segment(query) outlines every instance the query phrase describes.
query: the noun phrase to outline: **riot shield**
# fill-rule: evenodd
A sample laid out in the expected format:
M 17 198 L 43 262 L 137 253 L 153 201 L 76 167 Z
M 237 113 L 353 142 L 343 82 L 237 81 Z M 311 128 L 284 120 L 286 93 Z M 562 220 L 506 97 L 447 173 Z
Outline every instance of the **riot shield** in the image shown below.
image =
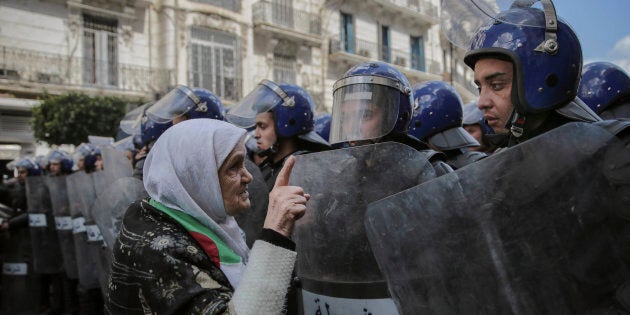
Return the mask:
M 250 201 L 250 210 L 245 213 L 235 217 L 236 220 L 240 228 L 245 232 L 247 245 L 251 248 L 254 242 L 258 237 L 262 229 L 267 212 L 269 189 L 260 171 L 259 167 L 249 160 L 246 160 L 245 165 L 250 174 L 252 175 L 253 179 L 248 185 L 248 189 Z
M 6 233 L 0 232 L 0 255 L 2 259 L 2 274 L 1 278 L 2 288 L 0 307 L 0 314 L 39 314 L 40 303 L 43 297 L 41 293 L 41 285 L 40 276 L 34 273 L 32 262 L 32 245 L 28 226 L 10 228 Z
M 124 154 L 123 152 L 112 147 L 102 147 L 101 150 L 103 161 L 103 169 L 102 174 L 104 177 L 106 187 L 119 178 L 128 177 L 132 175 L 132 167 L 131 163 Z
M 46 177 L 55 223 L 65 271 L 68 278 L 73 279 L 78 279 L 77 262 L 74 248 L 73 227 L 72 217 L 70 211 L 65 176 L 52 176 Z
M 51 206 L 49 194 L 45 179 L 45 177 L 37 176 L 30 176 L 26 178 L 26 189 L 29 219 L 29 223 L 33 252 L 33 268 L 35 272 L 43 274 L 53 274 L 62 272 L 63 264 L 54 218 Z
M 619 142 L 613 135 L 596 126 L 582 123 L 570 123 L 463 168 L 369 205 L 365 223 L 371 245 L 380 267 L 387 279 L 390 291 L 401 314 L 569 314 L 589 312 L 606 307 L 617 286 L 630 278 L 628 267 L 628 224 L 617 215 L 619 208 L 610 187 L 602 172 L 604 166 L 602 156 Z
M 322 313 L 322 307 L 334 314 L 396 314 L 396 308 L 387 291 L 386 282 L 375 261 L 366 236 L 363 222 L 368 203 L 393 194 L 435 177 L 435 172 L 425 155 L 403 144 L 390 142 L 308 154 L 296 156 L 296 163 L 291 175 L 291 185 L 301 186 L 311 197 L 304 217 L 297 221 L 294 234 L 298 254 L 297 273 L 302 283 L 302 306 L 305 314 Z
M 88 247 L 88 238 L 87 228 L 90 221 L 92 221 L 89 212 L 89 208 L 95 200 L 95 194 L 92 176 L 81 171 L 67 176 L 66 179 L 68 198 L 73 225 L 73 234 L 78 272 L 79 283 L 83 289 L 88 289 L 95 288 L 99 286 L 97 274 L 96 261 L 97 256 L 90 255 Z
M 107 247 L 111 249 L 118 234 L 123 216 L 129 205 L 134 201 L 148 196 L 141 181 L 135 178 L 129 177 L 124 177 L 115 181 L 99 194 L 91 209 L 91 213 L 101 233 Z

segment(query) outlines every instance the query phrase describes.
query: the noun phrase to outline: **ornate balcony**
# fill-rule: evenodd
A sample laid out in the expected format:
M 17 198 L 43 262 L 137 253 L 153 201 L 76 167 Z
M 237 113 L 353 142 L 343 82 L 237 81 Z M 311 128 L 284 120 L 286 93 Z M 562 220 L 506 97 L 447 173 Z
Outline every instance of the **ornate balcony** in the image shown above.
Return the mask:
M 85 58 L 79 58 L 56 54 L 52 54 L 3 46 L 0 46 L 0 86 L 4 86 L 10 90 L 25 92 L 38 93 L 44 89 L 52 93 L 60 93 L 67 90 L 95 90 L 102 91 L 107 94 L 123 96 L 146 96 L 153 97 L 155 93 L 167 91 L 169 86 L 173 86 L 175 81 L 172 71 L 168 69 L 159 69 L 119 63 L 109 61 L 103 62 Z
M 380 12 L 381 15 L 389 15 L 404 23 L 410 27 L 427 27 L 439 23 L 439 9 L 428 0 L 372 0 L 370 1 L 361 1 L 360 5 L 365 8 L 368 12 Z
M 277 4 L 273 2 L 262 1 L 252 5 L 255 31 L 271 33 L 275 36 L 292 40 L 302 41 L 306 44 L 314 46 L 321 46 L 321 35 L 322 31 L 320 18 L 317 14 L 295 9 L 293 7 Z

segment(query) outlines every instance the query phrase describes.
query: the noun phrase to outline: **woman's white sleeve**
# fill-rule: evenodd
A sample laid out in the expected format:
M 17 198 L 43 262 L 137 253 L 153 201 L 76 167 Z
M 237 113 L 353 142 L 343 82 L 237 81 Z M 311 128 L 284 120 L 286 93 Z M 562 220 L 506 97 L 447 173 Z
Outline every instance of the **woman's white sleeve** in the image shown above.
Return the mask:
M 282 311 L 297 256 L 296 252 L 272 244 L 258 239 L 254 244 L 249 256 L 249 261 L 242 279 L 233 295 L 232 302 L 238 315 L 261 314 L 278 314 Z

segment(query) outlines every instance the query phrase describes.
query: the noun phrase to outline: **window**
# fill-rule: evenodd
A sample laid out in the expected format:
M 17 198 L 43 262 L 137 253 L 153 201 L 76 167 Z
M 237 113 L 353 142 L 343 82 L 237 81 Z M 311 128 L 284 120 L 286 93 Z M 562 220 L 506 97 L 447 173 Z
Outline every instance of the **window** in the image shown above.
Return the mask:
M 191 1 L 210 4 L 219 7 L 227 9 L 235 12 L 239 12 L 240 10 L 240 1 L 236 0 L 193 0 Z
M 235 36 L 216 30 L 198 27 L 192 27 L 191 34 L 190 72 L 191 76 L 190 81 L 194 87 L 201 87 L 209 90 L 221 98 L 234 101 L 238 99 L 238 66 L 236 61 L 237 41 Z
M 411 59 L 411 68 L 422 71 L 426 71 L 425 62 L 423 36 L 411 36 L 410 38 L 411 56 L 410 61 Z
M 116 20 L 110 20 L 105 18 L 83 15 L 83 52 L 84 56 L 83 69 L 83 81 L 85 84 L 98 85 L 117 86 L 118 80 L 118 54 L 117 50 L 118 39 L 117 30 L 118 24 Z
M 274 53 L 273 74 L 273 78 L 275 82 L 284 82 L 292 84 L 296 84 L 296 78 L 297 74 L 296 67 L 296 56 L 291 56 L 283 55 L 278 53 Z
M 389 62 L 391 62 L 391 58 L 390 37 L 390 30 L 388 26 L 381 25 L 381 57 L 382 61 Z
M 354 53 L 355 51 L 354 35 L 353 18 L 351 14 L 341 13 L 341 46 L 342 50 L 350 53 Z
M 278 25 L 282 25 L 290 28 L 294 28 L 293 9 L 293 5 L 292 0 L 273 0 L 272 4 L 272 8 L 273 22 Z

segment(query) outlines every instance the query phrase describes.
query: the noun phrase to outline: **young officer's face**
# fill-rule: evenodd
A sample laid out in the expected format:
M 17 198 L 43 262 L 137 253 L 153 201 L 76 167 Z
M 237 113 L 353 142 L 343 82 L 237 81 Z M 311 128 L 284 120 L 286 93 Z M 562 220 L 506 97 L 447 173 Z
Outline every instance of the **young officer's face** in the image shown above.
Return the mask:
M 256 125 L 254 136 L 257 141 L 257 147 L 261 150 L 266 150 L 272 147 L 277 141 L 277 136 L 275 130 L 275 123 L 273 118 L 273 114 L 269 112 L 264 112 L 257 115 L 255 119 Z
M 510 117 L 513 110 L 513 105 L 511 101 L 511 96 L 513 77 L 513 63 L 502 60 L 490 58 L 478 60 L 475 64 L 474 74 L 475 82 L 479 90 L 478 108 L 484 112 L 484 118 L 496 133 L 508 133 L 505 127 Z

